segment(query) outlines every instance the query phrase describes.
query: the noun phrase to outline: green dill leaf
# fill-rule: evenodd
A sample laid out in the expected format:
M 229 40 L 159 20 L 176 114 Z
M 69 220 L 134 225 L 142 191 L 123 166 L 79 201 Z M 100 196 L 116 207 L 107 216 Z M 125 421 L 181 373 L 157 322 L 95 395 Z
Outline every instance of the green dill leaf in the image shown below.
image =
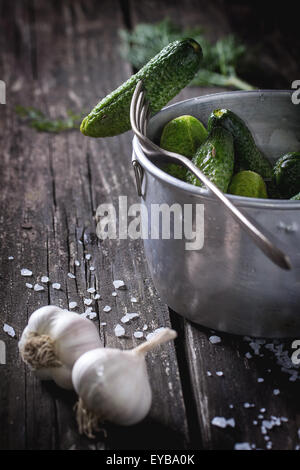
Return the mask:
M 164 47 L 169 43 L 175 40 L 179 40 L 187 37 L 191 37 L 201 44 L 203 55 L 202 68 L 191 83 L 192 86 L 212 86 L 233 87 L 246 90 L 253 89 L 251 85 L 240 79 L 237 75 L 236 70 L 239 62 L 246 52 L 246 47 L 236 38 L 232 34 L 220 39 L 214 44 L 210 43 L 206 38 L 202 27 L 198 27 L 183 29 L 173 23 L 170 19 L 167 18 L 160 22 L 153 24 L 140 23 L 130 32 L 126 30 L 120 30 L 121 46 L 120 52 L 122 57 L 130 63 L 134 68 L 139 69 L 144 65 Z
M 51 119 L 46 116 L 43 112 L 33 107 L 26 107 L 18 105 L 15 110 L 19 117 L 23 119 L 29 127 L 33 128 L 40 132 L 58 133 L 61 132 L 74 129 L 79 129 L 80 124 L 81 120 L 85 113 L 80 114 L 76 114 L 71 111 L 67 111 L 67 119 Z

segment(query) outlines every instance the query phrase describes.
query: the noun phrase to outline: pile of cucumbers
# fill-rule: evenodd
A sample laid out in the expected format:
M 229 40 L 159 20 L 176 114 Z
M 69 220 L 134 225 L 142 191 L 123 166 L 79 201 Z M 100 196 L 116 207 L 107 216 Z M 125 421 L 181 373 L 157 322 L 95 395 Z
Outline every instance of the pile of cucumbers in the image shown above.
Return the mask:
M 179 153 L 191 159 L 196 166 L 221 190 L 226 193 L 242 196 L 258 198 L 267 198 L 300 200 L 300 151 L 288 153 L 279 158 L 273 167 L 266 157 L 257 146 L 251 133 L 244 121 L 232 111 L 227 109 L 216 109 L 211 114 L 208 121 L 207 130 L 199 120 L 192 116 L 180 116 L 167 123 L 163 130 L 160 141 L 160 146 L 166 150 Z M 190 172 L 181 166 L 174 164 L 168 164 L 165 169 L 169 174 L 182 180 L 198 186 L 203 184 Z

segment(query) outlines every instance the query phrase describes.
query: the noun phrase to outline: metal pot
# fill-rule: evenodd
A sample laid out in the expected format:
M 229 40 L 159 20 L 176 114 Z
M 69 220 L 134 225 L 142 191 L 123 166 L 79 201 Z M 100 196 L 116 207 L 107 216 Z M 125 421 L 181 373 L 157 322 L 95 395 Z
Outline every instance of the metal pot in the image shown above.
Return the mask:
M 228 196 L 237 206 L 275 237 L 284 246 L 295 265 L 291 271 L 285 271 L 275 266 L 253 243 L 240 227 L 206 189 L 193 186 L 172 177 L 155 165 L 144 155 L 136 138 L 133 138 L 133 156 L 141 199 L 149 215 L 153 204 L 181 204 L 204 204 L 204 244 L 202 250 L 186 251 L 186 238 L 176 239 L 171 231 L 171 239 L 144 239 L 145 254 L 155 286 L 161 297 L 173 310 L 196 323 L 215 329 L 237 334 L 270 337 L 294 337 L 300 334 L 300 270 L 296 265 L 300 266 L 300 202 L 285 200 L 267 200 L 232 196 Z M 300 106 L 293 104 L 290 91 L 252 91 L 219 93 L 190 99 L 167 107 L 152 118 L 149 125 L 148 136 L 156 142 L 165 124 L 175 117 L 186 114 L 193 115 L 206 124 L 210 113 L 217 108 L 229 108 L 243 118 L 253 134 L 258 145 L 272 161 L 288 151 L 300 150 Z M 151 232 L 151 216 L 145 231 Z

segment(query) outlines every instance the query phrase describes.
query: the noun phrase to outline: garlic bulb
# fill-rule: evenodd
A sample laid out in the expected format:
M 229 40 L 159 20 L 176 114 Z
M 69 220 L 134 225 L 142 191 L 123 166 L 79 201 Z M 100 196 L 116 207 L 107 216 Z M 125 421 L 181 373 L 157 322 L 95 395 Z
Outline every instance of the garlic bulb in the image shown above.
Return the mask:
M 47 380 L 52 379 L 60 386 L 67 389 L 73 389 L 71 376 L 72 368 L 75 362 L 82 354 L 91 349 L 98 348 L 102 346 L 98 332 L 95 326 L 91 321 L 76 314 L 55 306 L 45 306 L 35 311 L 30 317 L 27 325 L 22 334 L 19 344 L 19 350 L 24 361 L 31 366 L 31 367 L 41 379 Z
M 93 431 L 97 430 L 97 422 L 107 420 L 119 425 L 132 425 L 143 419 L 147 414 L 151 405 L 152 394 L 148 377 L 145 358 L 146 353 L 158 345 L 169 340 L 174 339 L 177 335 L 174 330 L 167 328 L 159 331 L 150 339 L 134 349 L 122 351 L 118 349 L 104 348 L 91 350 L 82 355 L 75 363 L 72 373 L 72 381 L 79 398 L 77 405 L 76 416 L 80 434 L 84 433 L 89 437 L 93 437 Z

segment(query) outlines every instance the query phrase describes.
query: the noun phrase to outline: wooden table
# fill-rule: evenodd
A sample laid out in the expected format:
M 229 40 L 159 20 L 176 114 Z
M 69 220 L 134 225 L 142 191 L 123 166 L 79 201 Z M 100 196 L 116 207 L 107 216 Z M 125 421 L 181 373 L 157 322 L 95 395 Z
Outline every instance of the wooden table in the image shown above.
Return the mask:
M 101 202 L 112 202 L 117 206 L 119 195 L 127 195 L 129 203 L 138 202 L 131 162 L 131 131 L 115 138 L 97 140 L 84 137 L 77 131 L 55 134 L 39 133 L 20 122 L 14 110 L 15 104 L 32 105 L 53 116 L 64 116 L 67 109 L 86 110 L 132 74 L 131 66 L 120 59 L 118 28 L 134 26 L 137 22 L 158 20 L 167 15 L 183 24 L 205 24 L 210 28 L 218 20 L 218 35 L 230 32 L 232 28 L 225 14 L 204 2 L 102 1 L 21 1 L 7 2 L 0 0 L 0 79 L 4 80 L 7 88 L 6 105 L 0 105 L 1 191 L 1 289 L 1 321 L 0 338 L 6 344 L 6 365 L 0 365 L 0 449 L 233 449 L 236 443 L 248 442 L 259 448 L 266 448 L 267 443 L 261 430 L 262 413 L 267 421 L 272 416 L 288 418 L 267 432 L 274 449 L 294 449 L 300 442 L 299 381 L 289 382 L 290 374 L 282 372 L 272 353 L 263 345 L 256 355 L 249 345 L 250 340 L 220 333 L 221 342 L 215 345 L 210 342 L 211 331 L 184 320 L 162 303 L 153 286 L 145 260 L 141 241 L 123 240 L 99 241 L 96 235 L 95 210 Z M 50 303 L 67 308 L 70 301 L 78 302 L 78 312 L 84 311 L 83 299 L 92 285 L 101 293 L 101 299 L 94 304 L 101 338 L 106 346 L 129 349 L 140 342 L 133 337 L 133 331 L 147 323 L 149 332 L 161 326 L 172 326 L 180 333 L 174 344 L 167 344 L 147 357 L 153 394 L 153 403 L 149 416 L 139 425 L 128 428 L 107 425 L 94 441 L 78 435 L 73 410 L 75 394 L 61 390 L 52 383 L 38 381 L 19 358 L 17 343 L 31 313 L 37 308 Z M 138 311 L 141 319 L 126 326 L 127 338 L 117 339 L 114 328 L 126 311 Z M 38 282 L 43 274 L 49 276 L 51 281 L 61 283 L 61 290 L 55 290 L 50 287 L 39 293 L 25 287 L 25 282 Z M 176 100 L 221 90 L 188 88 L 179 95 Z M 220 428 L 210 423 L 215 416 L 235 419 L 235 427 Z M 124 280 L 128 289 L 112 297 L 114 279 Z M 15 329 L 16 337 L 11 339 L 2 329 L 4 321 Z M 33 278 L 24 278 L 19 274 L 22 267 L 33 271 Z M 290 357 L 293 351 L 289 341 L 284 345 Z M 113 307 L 110 313 L 102 312 L 105 305 Z M 133 305 L 129 299 L 136 296 L 140 302 Z M 76 274 L 76 280 L 67 277 L 68 271 Z M 87 253 L 93 255 L 90 261 L 84 260 Z M 81 262 L 79 267 L 74 266 L 75 258 Z M 273 389 L 280 389 L 280 395 L 274 395 Z M 106 322 L 108 326 L 100 327 L 100 322 Z

